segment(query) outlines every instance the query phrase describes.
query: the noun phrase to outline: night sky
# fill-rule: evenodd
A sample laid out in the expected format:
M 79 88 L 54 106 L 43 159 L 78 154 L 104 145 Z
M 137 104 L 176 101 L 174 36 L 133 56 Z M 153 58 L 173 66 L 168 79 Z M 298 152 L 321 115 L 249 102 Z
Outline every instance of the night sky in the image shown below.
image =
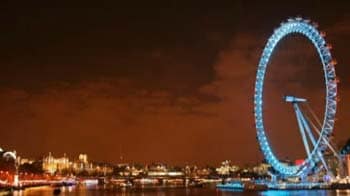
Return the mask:
M 92 4 L 82 1 L 28 1 L 20 2 L 3 0 L 0 4 L 0 146 L 5 149 L 14 149 L 23 157 L 39 157 L 51 152 L 56 156 L 62 156 L 65 152 L 72 157 L 80 153 L 87 153 L 91 159 L 115 163 L 126 162 L 137 162 L 141 163 L 162 162 L 174 164 L 217 164 L 227 158 L 240 165 L 257 163 L 263 159 L 256 142 L 253 108 L 253 99 L 256 68 L 266 41 L 280 23 L 290 17 L 301 16 L 317 22 L 320 30 L 327 32 L 326 40 L 333 45 L 332 55 L 338 60 L 336 71 L 340 81 L 338 90 L 340 101 L 338 107 L 334 141 L 340 145 L 350 137 L 349 123 L 350 111 L 350 79 L 350 5 L 349 1 L 276 1 L 208 1 L 131 1 L 110 3 L 97 1 Z M 299 35 L 291 35 L 278 44 L 267 71 L 265 87 L 264 105 L 267 133 L 279 158 L 297 159 L 305 156 L 292 105 L 283 102 L 282 95 L 289 94 L 308 98 L 312 108 L 321 116 L 324 109 L 324 86 L 322 67 L 316 51 L 307 39 Z

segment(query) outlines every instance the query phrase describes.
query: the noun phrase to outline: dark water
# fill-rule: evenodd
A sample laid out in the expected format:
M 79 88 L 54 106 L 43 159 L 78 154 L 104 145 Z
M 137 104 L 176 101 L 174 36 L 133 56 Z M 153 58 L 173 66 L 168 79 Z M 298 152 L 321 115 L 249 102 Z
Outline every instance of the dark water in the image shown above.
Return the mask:
M 127 189 L 105 188 L 107 187 L 95 186 L 88 187 L 82 186 L 78 186 L 76 187 L 65 187 L 61 188 L 61 193 L 58 195 L 71 196 L 78 196 L 82 195 L 93 196 L 98 195 L 109 196 L 113 195 L 132 196 L 192 196 L 212 195 L 221 196 L 239 196 L 243 195 L 252 196 L 258 195 L 265 196 L 282 196 L 286 195 L 297 196 L 302 195 L 319 196 L 323 196 L 350 195 L 350 190 L 314 190 L 292 191 L 273 191 L 251 192 L 230 191 L 224 190 L 218 190 L 214 187 L 194 188 L 155 188 L 157 187 L 149 188 Z M 53 187 L 38 187 L 34 188 L 27 189 L 23 191 L 17 191 L 12 195 L 23 196 L 49 196 L 53 195 Z

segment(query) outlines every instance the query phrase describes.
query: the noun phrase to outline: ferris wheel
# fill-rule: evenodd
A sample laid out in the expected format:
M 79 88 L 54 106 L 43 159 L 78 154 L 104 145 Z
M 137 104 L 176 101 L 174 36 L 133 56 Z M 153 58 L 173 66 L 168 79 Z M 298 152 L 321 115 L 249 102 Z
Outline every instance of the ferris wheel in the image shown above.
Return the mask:
M 311 171 L 321 167 L 328 170 L 326 162 L 324 158 L 324 152 L 328 149 L 332 150 L 335 155 L 338 155 L 330 143 L 330 136 L 333 130 L 336 112 L 337 96 L 337 82 L 335 68 L 336 61 L 333 60 L 330 52 L 331 46 L 327 44 L 324 38 L 325 33 L 317 31 L 317 24 L 313 23 L 308 20 L 298 17 L 289 19 L 285 22 L 281 23 L 280 27 L 276 29 L 272 35 L 268 40 L 261 57 L 258 65 L 256 77 L 254 100 L 255 122 L 257 133 L 257 138 L 266 161 L 273 167 L 277 175 L 284 177 L 306 177 Z M 301 110 L 301 104 L 307 104 L 307 99 L 291 96 L 285 96 L 284 100 L 292 104 L 297 118 L 297 121 L 306 153 L 306 157 L 302 163 L 298 165 L 289 165 L 284 163 L 277 158 L 272 149 L 265 132 L 263 110 L 263 93 L 264 79 L 266 71 L 271 55 L 279 41 L 291 34 L 299 34 L 304 36 L 310 40 L 316 49 L 323 66 L 325 85 L 325 111 L 323 120 L 316 120 L 318 123 L 313 123 Z

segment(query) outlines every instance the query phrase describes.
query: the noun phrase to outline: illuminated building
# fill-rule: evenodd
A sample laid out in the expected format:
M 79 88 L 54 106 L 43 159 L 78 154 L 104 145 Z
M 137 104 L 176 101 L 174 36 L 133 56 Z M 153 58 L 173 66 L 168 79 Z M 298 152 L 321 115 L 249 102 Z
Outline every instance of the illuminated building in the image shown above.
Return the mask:
M 96 166 L 93 166 L 93 164 L 91 164 L 91 168 L 90 173 L 93 172 L 97 173 L 95 174 L 105 175 L 113 173 L 113 167 L 109 166 L 106 164 L 99 164 L 101 165 L 96 164 Z
M 35 160 L 34 159 L 24 158 L 20 158 L 20 165 L 27 164 L 32 164 Z
M 148 171 L 147 172 L 148 176 L 153 176 L 151 177 L 158 176 L 166 176 L 168 171 L 166 165 L 162 164 L 153 164 L 148 167 Z
M 93 164 L 88 162 L 88 158 L 87 154 L 79 154 L 78 159 L 78 160 L 73 163 L 73 170 L 78 173 L 83 171 L 87 171 L 89 173 L 93 172 Z
M 68 156 L 67 158 L 65 153 L 64 156 L 60 158 L 56 158 L 52 156 L 51 151 L 48 156 L 43 158 L 43 170 L 48 173 L 53 174 L 59 171 L 61 171 L 65 169 L 69 169 L 71 164 L 69 161 Z
M 79 154 L 79 161 L 85 164 L 88 163 L 88 158 L 87 154 Z
M 206 168 L 201 168 L 203 169 L 198 169 L 196 173 L 197 173 L 198 176 L 203 177 L 208 177 L 209 176 L 211 172 L 210 169 Z
M 138 176 L 144 172 L 144 170 L 143 169 L 139 169 L 134 166 L 133 165 L 130 169 L 129 167 L 129 171 L 132 177 L 133 176 Z
M 165 164 L 158 163 L 160 164 L 154 164 L 150 165 L 147 169 L 147 175 L 150 177 L 176 177 L 183 176 L 185 175 L 183 171 L 177 171 L 173 169 L 169 169 Z
M 267 175 L 269 170 L 271 167 L 271 165 L 270 164 L 263 163 L 259 164 L 260 165 L 254 167 L 253 169 L 253 173 L 254 172 L 259 175 Z
M 229 175 L 231 173 L 235 172 L 239 170 L 239 167 L 234 165 L 231 165 L 231 161 L 227 160 L 226 160 L 222 162 L 220 167 L 215 169 L 219 175 Z

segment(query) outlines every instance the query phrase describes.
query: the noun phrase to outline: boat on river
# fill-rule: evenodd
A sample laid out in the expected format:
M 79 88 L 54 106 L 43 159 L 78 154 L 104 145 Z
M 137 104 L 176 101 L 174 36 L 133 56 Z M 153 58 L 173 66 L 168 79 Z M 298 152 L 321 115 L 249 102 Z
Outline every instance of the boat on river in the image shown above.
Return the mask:
M 217 186 L 216 187 L 220 189 L 240 190 L 245 191 L 260 191 L 267 190 L 268 188 L 268 186 L 263 184 L 258 184 L 253 182 L 249 182 L 233 181 L 234 182 L 230 182 L 223 184 L 217 184 Z

